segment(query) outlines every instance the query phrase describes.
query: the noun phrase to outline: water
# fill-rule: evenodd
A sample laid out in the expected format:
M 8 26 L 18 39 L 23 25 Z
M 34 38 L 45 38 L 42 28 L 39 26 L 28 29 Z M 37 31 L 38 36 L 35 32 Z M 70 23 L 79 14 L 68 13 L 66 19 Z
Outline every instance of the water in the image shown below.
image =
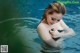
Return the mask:
M 7 8 L 7 7 L 5 7 L 6 5 L 7 4 L 8 7 L 8 5 L 9 4 L 6 3 L 3 8 L 2 7 L 3 11 L 0 10 L 1 12 L 5 12 L 3 13 L 4 14 L 0 13 L 1 15 L 0 18 L 1 16 L 0 23 L 0 45 L 6 44 L 9 45 L 9 53 L 15 53 L 15 50 L 18 53 L 41 53 L 40 50 L 41 48 L 42 50 L 41 45 L 42 42 L 38 35 L 36 29 L 39 22 L 41 18 L 41 17 L 43 14 L 44 9 L 46 8 L 48 4 L 52 2 L 54 0 L 49 0 L 51 1 L 47 0 L 46 1 L 40 0 L 34 0 L 36 1 L 30 0 L 10 0 L 6 1 L 10 4 L 11 4 L 12 7 L 8 8 L 10 7 Z M 72 29 L 76 32 L 76 36 L 72 38 L 68 39 L 65 40 L 62 46 L 63 48 L 62 52 L 65 53 L 80 53 L 80 40 L 79 42 L 80 38 L 80 28 L 79 30 L 80 26 L 80 4 L 69 4 L 65 5 L 67 9 L 67 13 L 63 16 L 63 19 L 69 27 L 74 28 Z M 5 11 L 4 7 L 6 8 L 6 10 Z M 8 9 L 13 9 L 11 10 Z M 14 6 L 14 10 L 13 8 Z

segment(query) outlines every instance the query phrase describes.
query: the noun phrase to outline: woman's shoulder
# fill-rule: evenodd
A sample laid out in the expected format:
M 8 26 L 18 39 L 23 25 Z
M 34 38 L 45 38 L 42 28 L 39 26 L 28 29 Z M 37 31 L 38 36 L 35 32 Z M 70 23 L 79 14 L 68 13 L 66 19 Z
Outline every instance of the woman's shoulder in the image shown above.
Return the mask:
M 45 27 L 44 23 L 38 23 L 40 24 L 36 27 L 39 28 Z
M 44 23 L 40 23 L 37 27 L 37 29 L 44 29 L 42 30 L 46 29 L 46 27 Z

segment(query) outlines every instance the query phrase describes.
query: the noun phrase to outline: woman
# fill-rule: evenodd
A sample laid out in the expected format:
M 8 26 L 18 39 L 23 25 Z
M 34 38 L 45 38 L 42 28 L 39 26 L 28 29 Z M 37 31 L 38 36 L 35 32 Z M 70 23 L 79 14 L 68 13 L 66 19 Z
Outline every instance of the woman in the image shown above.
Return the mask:
M 37 27 L 37 30 L 39 35 L 44 42 L 51 47 L 55 48 L 53 47 L 58 48 L 59 48 L 62 42 L 64 37 L 67 37 L 75 35 L 75 31 L 74 33 L 73 29 L 69 28 L 62 19 L 62 17 L 65 13 L 66 10 L 64 5 L 58 2 L 54 2 L 52 3 L 45 9 L 42 19 Z

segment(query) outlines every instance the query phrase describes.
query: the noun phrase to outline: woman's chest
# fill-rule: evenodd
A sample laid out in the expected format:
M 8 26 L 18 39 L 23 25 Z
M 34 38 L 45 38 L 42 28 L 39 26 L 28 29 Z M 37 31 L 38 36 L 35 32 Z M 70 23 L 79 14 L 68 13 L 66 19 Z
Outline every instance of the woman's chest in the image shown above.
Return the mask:
M 57 23 L 50 26 L 47 26 L 47 29 L 50 30 L 52 29 L 57 30 L 63 30 L 63 27 L 59 24 L 61 23 Z

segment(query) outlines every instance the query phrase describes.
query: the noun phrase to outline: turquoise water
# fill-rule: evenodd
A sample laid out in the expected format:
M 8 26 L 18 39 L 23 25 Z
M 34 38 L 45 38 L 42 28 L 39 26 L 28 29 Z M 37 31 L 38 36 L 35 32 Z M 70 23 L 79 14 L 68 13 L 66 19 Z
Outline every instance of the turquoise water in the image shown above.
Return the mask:
M 42 42 L 37 33 L 36 29 L 39 22 L 43 14 L 44 9 L 46 8 L 48 4 L 52 2 L 54 0 L 49 0 L 51 1 L 47 0 L 46 1 L 40 0 L 33 0 L 35 1 L 31 0 L 7 0 L 9 1 L 5 2 L 3 6 L 0 11 L 2 11 L 0 12 L 1 15 L 0 16 L 1 17 L 0 22 L 0 45 L 5 44 L 7 44 L 9 47 L 9 53 L 41 53 L 40 50 L 42 49 L 41 46 L 41 42 Z M 76 32 L 76 36 L 72 37 L 73 38 L 67 39 L 65 40 L 62 46 L 63 48 L 62 52 L 65 53 L 80 53 L 80 40 L 79 42 L 80 38 L 80 28 L 79 30 L 80 26 L 80 4 L 66 4 L 67 11 L 65 15 L 63 17 L 64 22 Z M 1 12 L 5 12 L 3 13 L 2 14 Z M 5 6 L 7 5 L 8 7 Z M 11 6 L 8 6 L 9 5 Z

